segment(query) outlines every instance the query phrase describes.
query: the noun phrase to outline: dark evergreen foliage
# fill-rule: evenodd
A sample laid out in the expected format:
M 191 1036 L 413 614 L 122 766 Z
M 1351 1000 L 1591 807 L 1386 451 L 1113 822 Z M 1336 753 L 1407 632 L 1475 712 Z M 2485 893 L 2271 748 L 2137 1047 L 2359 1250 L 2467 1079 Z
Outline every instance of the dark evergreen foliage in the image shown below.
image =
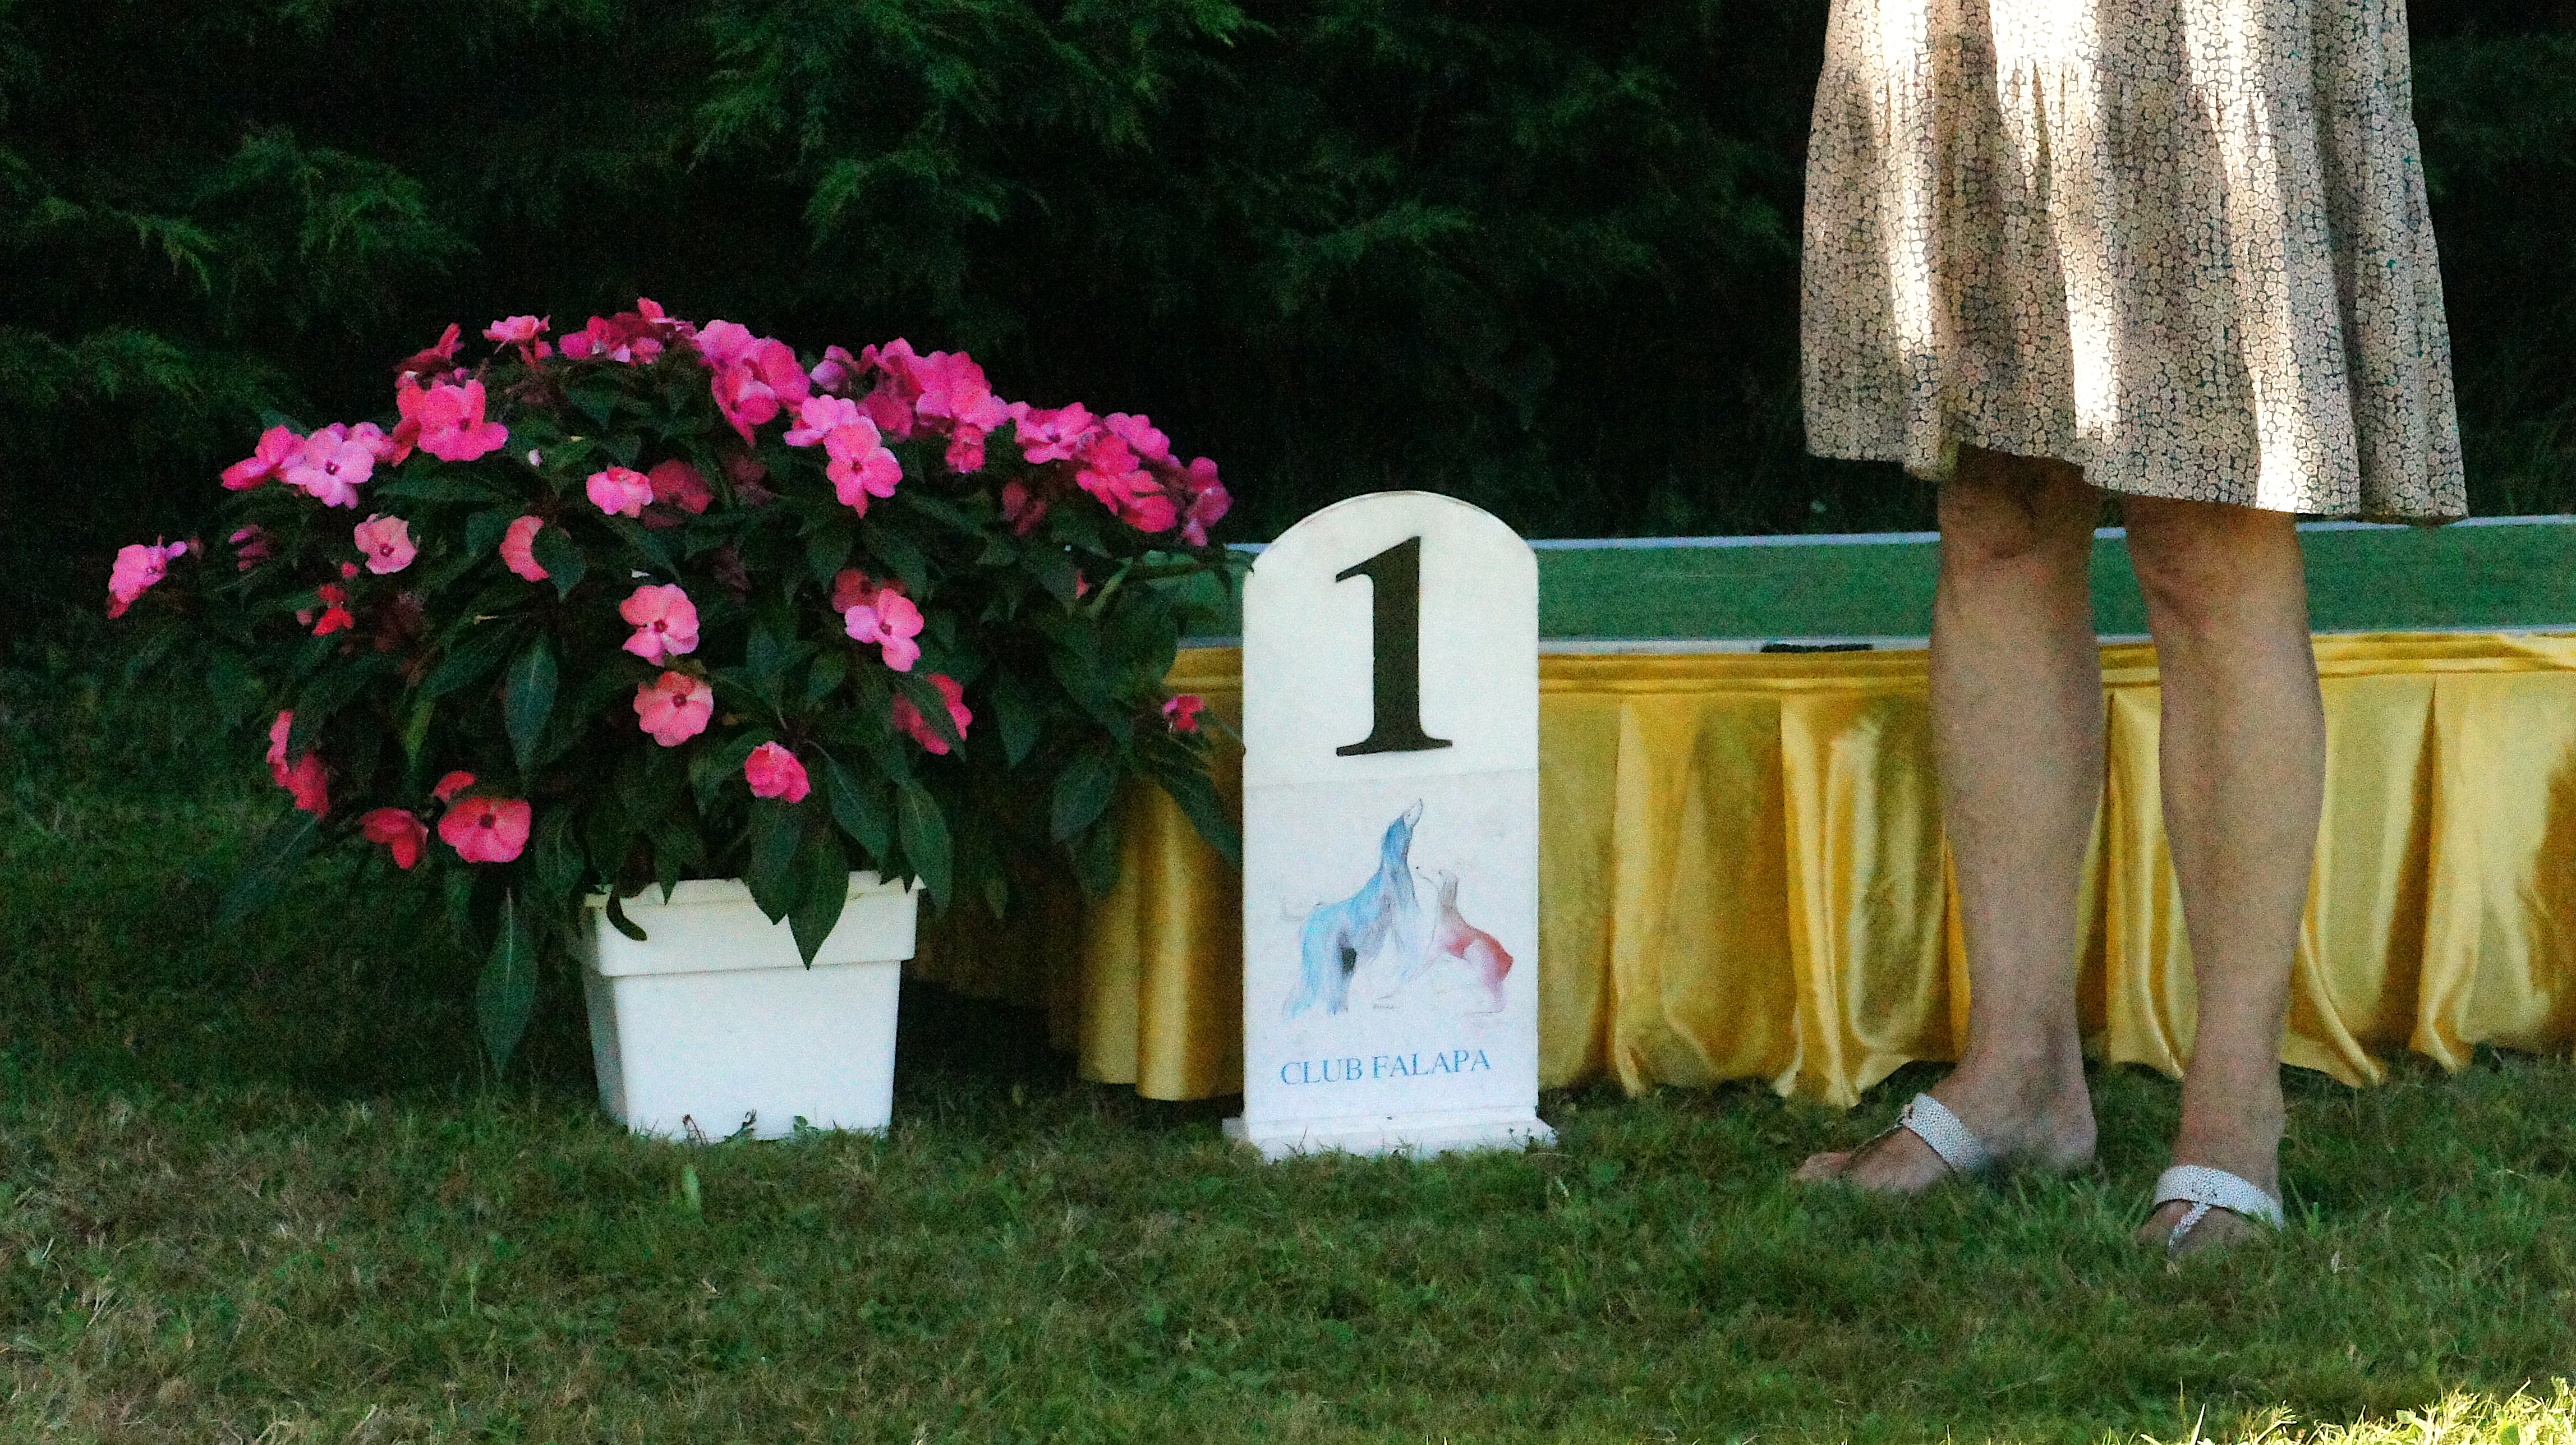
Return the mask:
M 1483 502 L 1535 536 L 1921 526 L 1925 493 L 1887 470 L 1806 460 L 1796 408 L 1797 235 L 1804 137 L 1826 0 L 1648 0 L 1613 6 L 1443 0 L 464 0 L 440 7 L 336 0 L 0 0 L 0 610 L 92 599 L 116 543 L 190 531 L 215 498 L 214 470 L 248 450 L 265 409 L 316 423 L 386 411 L 390 363 L 440 330 L 533 308 L 571 326 L 641 295 L 782 334 L 971 347 L 1013 396 L 1128 398 L 1221 459 L 1240 499 L 1234 534 L 1259 537 L 1330 497 L 1390 485 L 1429 485 Z M 2419 0 L 2419 108 L 2443 236 L 2477 503 L 2490 513 L 2576 507 L 2576 11 L 2563 0 Z

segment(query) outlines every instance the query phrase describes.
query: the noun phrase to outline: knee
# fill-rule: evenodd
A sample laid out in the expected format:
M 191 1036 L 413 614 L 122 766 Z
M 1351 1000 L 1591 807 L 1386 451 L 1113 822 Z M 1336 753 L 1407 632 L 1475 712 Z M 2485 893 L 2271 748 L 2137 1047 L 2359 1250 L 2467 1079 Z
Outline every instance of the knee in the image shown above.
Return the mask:
M 1938 500 L 1944 567 L 1980 571 L 1996 568 L 2081 568 L 2088 562 L 2092 534 L 2101 514 L 2101 493 L 2083 481 L 2080 470 L 2059 462 L 2016 457 L 1970 449 L 1964 452 L 1956 475 L 1942 487 Z
M 2304 576 L 2293 517 L 2215 503 L 2130 499 L 2125 505 L 2130 560 L 2142 590 L 2150 621 L 2160 641 L 2221 641 L 2242 631 L 2248 617 L 2295 608 L 2305 633 Z

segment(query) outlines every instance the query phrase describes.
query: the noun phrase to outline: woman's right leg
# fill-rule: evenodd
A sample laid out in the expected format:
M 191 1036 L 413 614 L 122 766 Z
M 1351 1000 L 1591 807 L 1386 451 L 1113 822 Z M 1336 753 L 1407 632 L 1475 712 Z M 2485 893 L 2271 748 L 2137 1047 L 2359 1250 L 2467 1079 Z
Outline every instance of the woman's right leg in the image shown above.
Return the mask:
M 1969 450 L 1940 496 L 1941 561 L 1932 644 L 1932 701 L 1944 819 L 1959 883 L 1971 986 L 1968 1039 L 1957 1069 L 1931 1092 L 1993 1150 L 2044 1165 L 2065 1167 L 2091 1158 L 2096 1132 L 2083 1073 L 2074 987 L 2080 952 L 2078 895 L 2103 779 L 2103 699 L 2088 581 L 2092 538 L 2102 498 L 2069 464 Z M 1909 1193 L 1939 1181 L 1946 1168 L 1921 1140 L 1902 1130 L 1857 1155 L 1819 1154 L 1799 1171 L 1807 1179 L 1838 1178 L 1869 1188 Z

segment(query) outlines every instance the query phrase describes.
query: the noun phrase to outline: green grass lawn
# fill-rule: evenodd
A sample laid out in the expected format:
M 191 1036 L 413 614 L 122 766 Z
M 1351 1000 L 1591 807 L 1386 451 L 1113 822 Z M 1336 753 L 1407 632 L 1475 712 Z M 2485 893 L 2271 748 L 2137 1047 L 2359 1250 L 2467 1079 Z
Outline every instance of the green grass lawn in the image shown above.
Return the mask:
M 2126 1069 L 2101 1071 L 2102 1163 L 2073 1181 L 2010 1180 L 1901 1203 L 1788 1187 L 1783 1174 L 1810 1149 L 1860 1138 L 1938 1070 L 1908 1070 L 1851 1117 L 1746 1090 L 1548 1096 L 1557 1149 L 1423 1162 L 1315 1159 L 1265 1167 L 1219 1141 L 1216 1106 L 1162 1106 L 1073 1080 L 1029 1017 L 914 989 L 904 1023 L 895 1128 L 888 1135 L 686 1147 L 629 1138 L 596 1111 L 579 1017 L 559 979 L 522 1064 L 487 1080 L 470 1053 L 465 966 L 422 912 L 323 873 L 237 933 L 209 922 L 246 833 L 277 804 L 256 776 L 257 742 L 210 754 L 190 695 L 100 689 L 74 639 L 0 674 L 0 1440 L 692 1440 L 2138 1440 L 2576 1441 L 2576 1401 L 2552 1382 L 2576 1371 L 2576 1066 L 2496 1055 L 2456 1078 L 2408 1067 L 2371 1092 L 2295 1075 L 2285 1181 L 2296 1223 L 2280 1241 L 2178 1269 L 2129 1243 L 2176 1107 L 2170 1084 Z

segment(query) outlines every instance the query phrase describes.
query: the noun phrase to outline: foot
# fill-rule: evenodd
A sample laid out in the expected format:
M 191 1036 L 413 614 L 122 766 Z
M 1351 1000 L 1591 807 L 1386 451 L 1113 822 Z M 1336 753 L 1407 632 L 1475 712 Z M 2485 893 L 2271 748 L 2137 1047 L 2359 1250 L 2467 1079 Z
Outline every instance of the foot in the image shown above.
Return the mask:
M 2083 1166 L 2093 1158 L 2096 1129 L 2080 1068 L 2057 1078 L 2022 1071 L 1983 1070 L 1964 1065 L 1929 1092 L 1973 1131 L 2000 1163 L 2062 1172 Z M 1854 1151 L 1820 1153 L 1806 1160 L 1793 1177 L 1806 1183 L 1841 1182 L 1871 1191 L 1910 1195 L 1929 1189 L 1953 1171 L 1918 1135 L 1899 1129 Z
M 2173 1147 L 2173 1163 L 2204 1165 L 2236 1175 L 2279 1199 L 2278 1149 L 2283 1130 L 2283 1114 L 2276 1085 L 2266 1096 L 2234 1109 L 2204 1109 L 2187 1100 L 2184 1122 Z M 2169 1249 L 2176 1257 L 2209 1251 L 2222 1252 L 2268 1234 L 2266 1226 L 2224 1208 L 2214 1207 L 2177 1243 L 2171 1233 L 2192 1207 L 2188 1201 L 2171 1201 L 2159 1206 L 2134 1236 L 2140 1244 Z

